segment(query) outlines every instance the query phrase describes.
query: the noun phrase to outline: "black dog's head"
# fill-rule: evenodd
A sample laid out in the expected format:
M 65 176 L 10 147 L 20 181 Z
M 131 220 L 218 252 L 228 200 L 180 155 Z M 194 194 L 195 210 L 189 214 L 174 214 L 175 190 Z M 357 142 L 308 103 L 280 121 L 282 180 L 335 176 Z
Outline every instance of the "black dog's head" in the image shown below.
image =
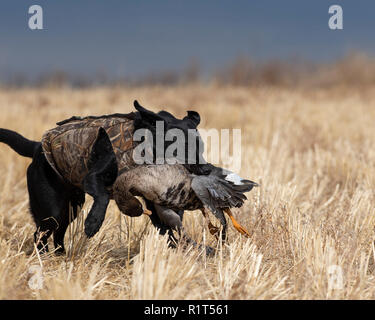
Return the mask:
M 188 111 L 186 117 L 182 119 L 178 119 L 170 113 L 166 111 L 161 111 L 157 114 L 151 111 L 146 109 L 139 104 L 138 101 L 134 101 L 134 106 L 139 113 L 138 118 L 142 120 L 143 123 L 155 127 L 156 121 L 163 121 L 166 129 L 170 129 L 177 128 L 186 131 L 189 129 L 197 129 L 198 125 L 200 124 L 201 118 L 198 112 L 192 111 Z
M 171 129 L 179 129 L 184 133 L 185 139 L 185 158 L 183 161 L 190 172 L 200 174 L 206 174 L 204 165 L 206 162 L 203 157 L 204 147 L 202 139 L 197 129 L 198 125 L 200 124 L 201 118 L 198 112 L 192 111 L 187 111 L 187 116 L 182 119 L 177 118 L 167 111 L 160 111 L 159 113 L 155 113 L 142 107 L 136 100 L 134 106 L 138 112 L 135 119 L 135 130 L 140 129 L 147 129 L 152 132 L 154 140 L 154 158 L 155 160 L 156 148 L 156 125 L 157 121 L 162 121 L 164 125 L 164 135 Z M 195 141 L 195 160 L 196 164 L 189 164 L 188 153 L 189 155 L 189 145 L 188 147 L 189 136 L 191 141 Z M 164 151 L 177 140 L 172 141 L 164 141 Z

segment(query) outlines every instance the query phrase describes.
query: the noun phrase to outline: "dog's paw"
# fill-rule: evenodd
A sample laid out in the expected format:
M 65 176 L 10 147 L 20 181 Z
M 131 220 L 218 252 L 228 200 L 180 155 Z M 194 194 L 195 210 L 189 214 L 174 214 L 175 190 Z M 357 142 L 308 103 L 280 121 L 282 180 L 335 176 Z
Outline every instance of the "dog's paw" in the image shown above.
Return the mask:
M 92 216 L 90 216 L 86 219 L 85 224 L 85 233 L 88 238 L 92 238 L 99 230 L 103 222 L 103 221 L 100 220 Z

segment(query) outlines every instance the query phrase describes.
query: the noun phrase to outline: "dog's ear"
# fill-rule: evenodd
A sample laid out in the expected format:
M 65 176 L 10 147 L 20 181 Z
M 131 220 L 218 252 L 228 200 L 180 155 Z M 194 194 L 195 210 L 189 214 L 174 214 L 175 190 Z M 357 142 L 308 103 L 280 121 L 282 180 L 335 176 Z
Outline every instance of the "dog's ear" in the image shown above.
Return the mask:
M 154 124 L 157 121 L 164 121 L 163 117 L 151 111 L 146 109 L 139 104 L 137 100 L 134 101 L 134 106 L 135 108 L 139 113 L 143 121 Z
M 198 112 L 192 111 L 188 111 L 187 113 L 188 115 L 183 119 L 186 120 L 190 120 L 194 125 L 196 129 L 199 124 L 200 124 L 201 120 L 201 118 Z

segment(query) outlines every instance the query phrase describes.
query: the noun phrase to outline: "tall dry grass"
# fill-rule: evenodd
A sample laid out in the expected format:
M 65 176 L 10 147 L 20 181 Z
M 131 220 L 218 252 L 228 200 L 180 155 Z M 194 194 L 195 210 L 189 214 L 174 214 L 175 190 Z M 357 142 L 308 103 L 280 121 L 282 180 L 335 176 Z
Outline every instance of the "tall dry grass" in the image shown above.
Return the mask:
M 228 244 L 219 247 L 215 256 L 207 257 L 197 248 L 169 249 L 165 238 L 158 236 L 146 217 L 126 219 L 112 203 L 109 208 L 104 225 L 96 236 L 88 241 L 83 237 L 82 222 L 92 201 L 86 204 L 84 212 L 68 232 L 65 240 L 68 251 L 67 256 L 37 255 L 32 242 L 34 226 L 28 210 L 28 200 L 25 172 L 30 160 L 22 158 L 5 146 L 0 146 L 0 299 L 375 299 L 374 241 L 375 133 L 375 87 L 364 88 L 343 86 L 329 89 L 290 89 L 273 87 L 247 88 L 204 86 L 156 87 L 123 89 L 125 88 L 76 90 L 62 89 L 0 90 L 0 127 L 13 129 L 30 138 L 39 139 L 44 131 L 54 126 L 56 121 L 75 115 L 93 115 L 131 111 L 134 98 L 155 110 L 163 107 L 181 117 L 189 107 L 198 111 L 202 114 L 202 128 L 242 128 L 242 175 L 260 183 L 261 187 L 248 194 L 249 200 L 241 210 L 235 210 L 236 216 L 252 235 L 251 239 L 246 239 L 230 228 Z M 184 224 L 189 235 L 198 242 L 217 246 L 216 241 L 209 235 L 199 212 L 188 213 Z M 332 286 L 332 271 L 341 269 L 342 286 Z

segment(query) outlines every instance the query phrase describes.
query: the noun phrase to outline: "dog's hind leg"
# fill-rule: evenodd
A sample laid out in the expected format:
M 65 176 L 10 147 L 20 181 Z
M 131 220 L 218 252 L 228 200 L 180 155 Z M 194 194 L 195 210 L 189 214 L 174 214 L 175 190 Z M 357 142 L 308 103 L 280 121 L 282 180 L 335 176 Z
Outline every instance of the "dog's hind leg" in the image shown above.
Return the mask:
M 62 219 L 61 224 L 54 230 L 53 235 L 55 249 L 57 254 L 61 254 L 65 253 L 64 238 L 67 229 L 71 221 L 72 223 L 74 219 L 75 219 L 77 215 L 75 215 L 75 214 L 70 217 L 65 217 L 68 212 L 69 214 L 69 206 L 68 208 L 64 208 L 64 214 L 63 212 L 64 219 Z
M 107 188 L 113 185 L 117 177 L 118 171 L 117 163 L 115 154 L 113 150 L 111 142 L 106 132 L 103 128 L 100 128 L 95 144 L 93 146 L 88 164 L 89 172 L 83 181 L 84 191 L 94 198 L 94 202 L 92 207 L 85 222 L 85 233 L 90 238 L 94 236 L 99 230 L 104 220 L 106 211 L 110 200 L 110 194 Z
M 54 231 L 58 229 L 63 222 L 63 211 L 69 198 L 67 194 L 65 185 L 50 166 L 44 156 L 41 145 L 36 152 L 32 162 L 27 171 L 27 181 L 29 193 L 30 205 L 30 209 L 37 227 L 37 230 L 34 235 L 38 250 L 42 252 L 48 252 L 48 247 L 47 242 L 49 237 Z
M 82 208 L 85 201 L 85 196 L 84 192 L 78 189 L 73 189 L 70 194 L 70 199 L 65 205 L 65 207 L 61 215 L 61 219 L 59 219 L 60 223 L 59 227 L 55 230 L 53 234 L 54 240 L 54 245 L 57 253 L 61 254 L 65 253 L 64 241 L 64 237 L 67 229 L 70 223 L 74 221 L 79 213 L 80 209 Z

